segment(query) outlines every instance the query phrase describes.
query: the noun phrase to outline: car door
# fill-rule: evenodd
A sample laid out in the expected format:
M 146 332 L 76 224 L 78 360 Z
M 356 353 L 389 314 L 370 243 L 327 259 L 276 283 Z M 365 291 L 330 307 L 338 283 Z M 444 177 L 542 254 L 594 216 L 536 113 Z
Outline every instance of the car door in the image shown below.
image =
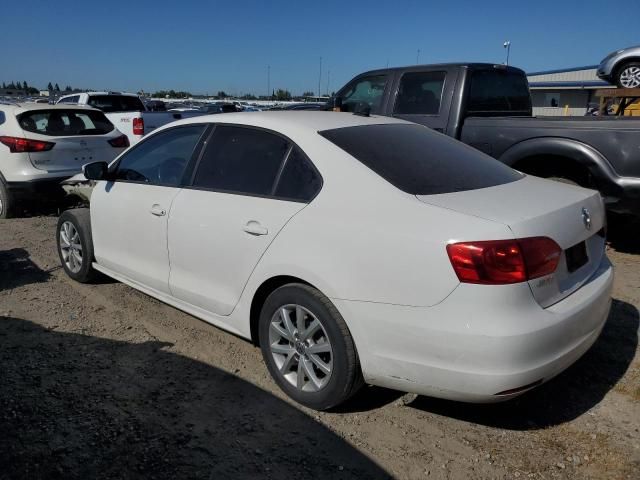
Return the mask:
M 173 200 L 179 191 L 185 172 L 206 129 L 205 125 L 198 124 L 171 128 L 145 139 L 118 159 L 117 164 L 111 168 L 114 181 L 98 182 L 92 193 L 91 202 L 92 233 L 96 260 L 99 264 L 137 283 L 160 292 L 168 293 L 169 263 L 167 247 L 167 218 Z
M 169 218 L 168 243 L 171 269 L 169 282 L 172 296 L 217 315 L 229 315 L 233 310 L 254 268 L 270 244 L 288 221 L 314 197 L 321 185 L 321 177 L 302 152 L 285 138 L 272 132 L 248 127 L 221 125 L 215 127 L 196 168 L 191 186 L 181 190 L 174 200 Z
M 450 106 L 455 84 L 455 71 L 449 71 L 445 68 L 440 69 L 407 71 L 399 75 L 390 107 L 392 116 L 423 125 L 443 133 L 447 126 Z

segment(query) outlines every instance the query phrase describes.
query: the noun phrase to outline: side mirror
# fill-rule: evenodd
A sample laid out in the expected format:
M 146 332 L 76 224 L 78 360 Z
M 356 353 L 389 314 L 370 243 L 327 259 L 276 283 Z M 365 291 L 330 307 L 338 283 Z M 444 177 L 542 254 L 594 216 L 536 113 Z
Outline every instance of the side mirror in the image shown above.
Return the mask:
M 342 112 L 342 99 L 343 98 L 334 96 L 329 99 L 329 106 L 331 111 L 338 112 Z
M 94 162 L 84 165 L 82 169 L 85 176 L 88 180 L 106 180 L 108 176 L 108 165 L 106 162 L 101 161 L 97 162 Z

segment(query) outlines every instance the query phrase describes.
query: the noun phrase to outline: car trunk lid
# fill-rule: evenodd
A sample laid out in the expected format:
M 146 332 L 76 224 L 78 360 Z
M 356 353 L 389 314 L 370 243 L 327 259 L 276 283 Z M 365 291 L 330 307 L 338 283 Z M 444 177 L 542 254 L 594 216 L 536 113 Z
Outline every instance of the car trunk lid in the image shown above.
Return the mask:
M 570 295 L 586 282 L 596 270 L 604 254 L 606 216 L 602 201 L 598 192 L 529 176 L 521 180 L 493 187 L 446 194 L 417 196 L 422 202 L 508 225 L 516 238 L 545 236 L 554 240 L 561 247 L 562 252 L 557 269 L 553 274 L 530 280 L 529 284 L 535 298 L 542 307 L 547 307 Z M 492 240 L 488 239 L 466 239 L 451 239 L 457 241 Z

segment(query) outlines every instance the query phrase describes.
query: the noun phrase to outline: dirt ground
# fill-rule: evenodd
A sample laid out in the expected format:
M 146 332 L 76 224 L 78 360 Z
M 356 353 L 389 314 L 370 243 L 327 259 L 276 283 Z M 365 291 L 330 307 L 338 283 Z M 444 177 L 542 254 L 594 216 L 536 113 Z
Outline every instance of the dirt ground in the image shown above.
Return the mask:
M 0 221 L 0 479 L 79 478 L 211 479 L 226 478 L 465 478 L 545 478 L 640 479 L 640 357 L 638 353 L 640 287 L 640 228 L 626 226 L 608 249 L 617 271 L 612 311 L 602 335 L 592 349 L 570 369 L 547 384 L 512 402 L 494 405 L 468 405 L 368 387 L 338 411 L 320 414 L 289 402 L 270 379 L 257 347 L 107 278 L 91 285 L 76 284 L 59 267 L 54 238 L 55 216 L 44 216 Z

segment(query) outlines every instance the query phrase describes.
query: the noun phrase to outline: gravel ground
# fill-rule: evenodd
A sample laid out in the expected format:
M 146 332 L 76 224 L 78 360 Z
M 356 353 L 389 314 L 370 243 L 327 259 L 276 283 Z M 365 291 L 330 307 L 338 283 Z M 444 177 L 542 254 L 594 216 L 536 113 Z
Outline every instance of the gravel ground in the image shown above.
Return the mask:
M 86 286 L 69 280 L 59 266 L 54 241 L 55 216 L 43 215 L 0 222 L 0 478 L 149 478 L 319 478 L 588 478 L 637 479 L 640 468 L 640 358 L 638 351 L 640 292 L 640 227 L 626 225 L 608 249 L 617 270 L 613 308 L 601 338 L 581 360 L 553 381 L 514 401 L 496 405 L 468 405 L 368 387 L 338 411 L 320 414 L 289 402 L 270 379 L 257 347 L 107 278 Z

